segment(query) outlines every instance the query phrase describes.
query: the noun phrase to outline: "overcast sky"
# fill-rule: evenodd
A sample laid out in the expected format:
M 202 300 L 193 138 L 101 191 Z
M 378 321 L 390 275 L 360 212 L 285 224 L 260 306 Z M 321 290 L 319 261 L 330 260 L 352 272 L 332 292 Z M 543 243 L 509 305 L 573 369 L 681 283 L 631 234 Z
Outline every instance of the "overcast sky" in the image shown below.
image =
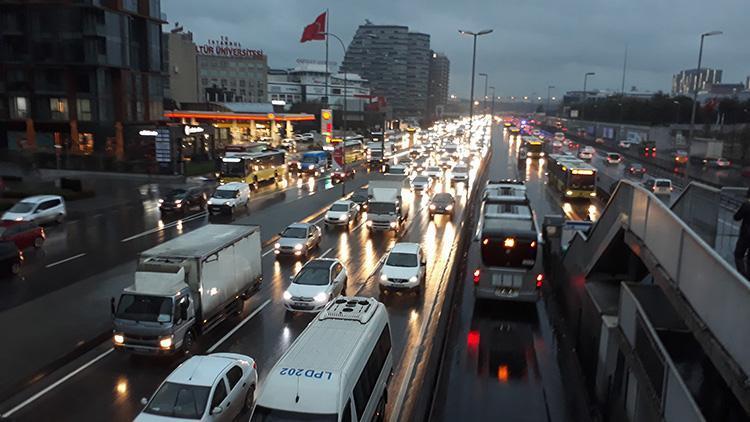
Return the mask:
M 584 72 L 597 72 L 589 81 L 589 88 L 620 90 L 625 45 L 630 46 L 625 89 L 635 86 L 642 91 L 671 91 L 671 75 L 679 70 L 696 67 L 700 33 L 715 30 L 725 31 L 723 35 L 707 38 L 702 65 L 724 69 L 723 82 L 743 82 L 750 73 L 750 32 L 748 0 L 614 0 L 343 0 L 326 2 L 315 0 L 224 0 L 209 2 L 202 0 L 162 0 L 162 8 L 170 23 L 165 30 L 177 22 L 194 33 L 197 44 L 225 35 L 249 48 L 265 50 L 270 66 L 276 68 L 293 67 L 297 58 L 323 60 L 324 42 L 299 43 L 299 39 L 304 27 L 326 8 L 330 10 L 329 30 L 342 38 L 348 46 L 357 27 L 367 19 L 376 24 L 407 25 L 411 30 L 431 34 L 431 49 L 447 54 L 451 62 L 450 93 L 468 97 L 471 71 L 471 38 L 459 36 L 457 29 L 475 30 L 494 29 L 494 33 L 479 38 L 477 52 L 477 72 L 490 74 L 490 85 L 496 85 L 498 95 L 546 95 L 547 85 L 555 85 L 552 96 L 568 90 L 582 90 Z M 340 63 L 342 56 L 341 47 L 332 40 L 329 59 Z M 483 91 L 483 81 L 478 78 L 476 90 Z

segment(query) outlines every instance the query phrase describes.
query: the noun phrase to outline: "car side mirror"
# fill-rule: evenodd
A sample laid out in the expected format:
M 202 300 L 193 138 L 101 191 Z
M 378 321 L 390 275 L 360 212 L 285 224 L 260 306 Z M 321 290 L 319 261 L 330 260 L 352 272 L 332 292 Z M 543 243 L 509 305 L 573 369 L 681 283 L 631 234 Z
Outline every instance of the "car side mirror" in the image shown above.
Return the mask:
M 294 280 L 294 276 L 292 274 L 290 277 L 289 275 L 289 280 L 292 281 Z
M 140 400 L 140 403 L 145 406 L 146 405 L 148 404 L 148 399 L 146 397 L 142 397 Z
M 213 408 L 211 414 L 214 415 L 222 413 L 223 409 L 221 406 L 217 406 Z
M 115 298 L 111 296 L 110 301 L 110 310 L 113 318 L 116 312 Z

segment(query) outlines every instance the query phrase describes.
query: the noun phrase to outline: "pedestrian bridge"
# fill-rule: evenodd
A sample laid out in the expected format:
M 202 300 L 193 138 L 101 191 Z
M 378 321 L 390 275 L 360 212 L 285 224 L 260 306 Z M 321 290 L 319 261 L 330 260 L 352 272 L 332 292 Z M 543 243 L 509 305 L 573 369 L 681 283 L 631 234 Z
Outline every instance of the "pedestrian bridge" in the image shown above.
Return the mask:
M 567 246 L 556 248 L 554 240 L 544 247 L 547 253 L 559 257 L 549 270 L 558 284 L 552 287 L 563 304 L 571 333 L 575 338 L 582 369 L 587 380 L 591 396 L 601 403 L 608 419 L 625 415 L 631 421 L 662 419 L 667 421 L 746 420 L 750 415 L 750 331 L 750 283 L 735 270 L 731 257 L 735 225 L 731 220 L 731 211 L 737 206 L 736 193 L 691 183 L 670 206 L 637 184 L 624 180 L 617 185 L 602 216 L 587 233 L 577 232 Z M 554 230 L 545 224 L 546 239 L 555 239 Z

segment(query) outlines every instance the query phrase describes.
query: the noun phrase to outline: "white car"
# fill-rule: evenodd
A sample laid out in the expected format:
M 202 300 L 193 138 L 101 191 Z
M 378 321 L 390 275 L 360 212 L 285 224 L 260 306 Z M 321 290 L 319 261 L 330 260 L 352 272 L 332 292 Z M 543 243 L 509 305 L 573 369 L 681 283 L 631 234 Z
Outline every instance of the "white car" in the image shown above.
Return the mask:
M 440 167 L 434 166 L 429 166 L 424 170 L 423 175 L 429 177 L 433 179 L 438 179 L 438 180 L 442 177 L 443 173 L 442 169 Z
M 593 148 L 587 146 L 582 148 L 581 148 L 578 154 L 578 158 L 582 159 L 583 160 L 589 160 L 593 159 L 594 152 Z
M 451 183 L 460 183 L 458 182 L 468 183 L 469 179 L 469 170 L 467 166 L 463 165 L 456 165 L 451 171 Z
M 274 245 L 274 252 L 277 256 L 282 254 L 307 257 L 312 249 L 319 246 L 322 238 L 322 231 L 317 225 L 310 223 L 293 223 L 287 227 L 284 231 L 279 234 L 280 237 Z
M 233 214 L 236 208 L 242 206 L 247 207 L 249 201 L 250 189 L 248 183 L 232 182 L 217 187 L 217 188 L 207 202 L 208 211 L 212 214 L 217 213 L 224 213 Z
M 325 226 L 348 226 L 350 223 L 358 218 L 360 209 L 359 205 L 352 201 L 348 200 L 341 200 L 334 202 L 326 213 L 324 219 Z
M 150 399 L 144 398 L 140 400 L 145 407 L 134 421 L 140 422 L 185 421 L 231 421 L 243 414 L 249 415 L 254 405 L 258 378 L 255 360 L 247 356 L 231 353 L 216 353 L 203 356 L 194 356 L 181 364 L 167 377 Z
M 386 174 L 397 175 L 404 175 L 408 176 L 409 172 L 409 170 L 407 166 L 400 164 L 398 165 L 393 165 L 389 166 L 387 171 Z
M 563 148 L 563 144 L 562 141 L 554 140 L 552 143 L 552 147 L 555 149 L 561 149 Z
M 615 153 L 608 153 L 605 159 L 607 164 L 619 164 L 622 162 L 623 158 L 621 154 Z
M 565 136 L 564 132 L 555 132 L 554 137 L 554 141 L 557 141 L 561 143 L 562 143 L 563 140 L 564 142 Z
M 387 289 L 412 289 L 420 291 L 425 283 L 426 279 L 426 258 L 419 244 L 415 243 L 396 243 L 388 253 L 385 260 L 380 273 L 379 282 L 381 291 L 387 291 Z
M 52 222 L 62 222 L 67 214 L 64 200 L 61 196 L 53 195 L 40 195 L 25 198 L 18 202 L 2 215 L 2 220 L 13 221 L 26 221 L 40 224 Z
M 731 163 L 728 159 L 724 158 L 718 158 L 715 160 L 715 164 L 717 167 L 724 168 L 730 167 Z
M 670 179 L 660 178 L 654 178 L 646 181 L 644 184 L 645 187 L 650 190 L 656 195 L 670 195 L 673 190 L 672 183 Z
M 618 147 L 624 149 L 630 149 L 632 143 L 628 141 L 624 141 L 624 140 L 618 142 Z
M 302 312 L 318 312 L 326 306 L 335 298 L 345 293 L 348 278 L 346 270 L 340 261 L 336 259 L 321 258 L 312 260 L 305 264 L 297 274 L 291 277 L 291 284 L 283 294 L 283 303 L 287 310 Z
M 421 175 L 423 176 L 418 176 L 414 177 L 411 181 L 411 187 L 412 191 L 417 192 L 428 192 L 431 190 L 433 182 L 431 178 L 427 176 Z

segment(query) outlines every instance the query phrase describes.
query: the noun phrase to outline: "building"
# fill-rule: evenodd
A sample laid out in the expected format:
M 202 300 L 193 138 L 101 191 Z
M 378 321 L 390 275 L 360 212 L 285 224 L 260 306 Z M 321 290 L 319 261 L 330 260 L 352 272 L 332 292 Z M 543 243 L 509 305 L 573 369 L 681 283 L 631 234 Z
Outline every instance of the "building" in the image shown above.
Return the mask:
M 450 61 L 444 54 L 432 51 L 430 60 L 429 75 L 428 98 L 428 115 L 433 117 L 441 115 L 438 112 L 440 106 L 444 106 L 447 104 L 448 96 Z
M 80 0 L 75 2 L 41 1 L 30 2 L 3 2 L 0 6 L 0 122 L 0 149 L 56 152 L 64 157 L 96 154 L 128 159 L 152 159 L 155 155 L 154 139 L 139 138 L 138 131 L 158 125 L 163 113 L 163 90 L 161 25 L 165 23 L 159 0 L 134 0 L 112 1 Z
M 750 77 L 749 75 L 746 79 L 745 88 L 748 90 L 750 90 Z
M 372 95 L 384 98 L 394 117 L 422 117 L 426 114 L 429 71 L 429 62 L 430 54 L 429 35 L 409 32 L 408 27 L 393 25 L 374 25 L 369 23 L 359 27 L 347 49 L 342 67 L 343 71 L 360 75 L 369 82 Z
M 696 88 L 699 92 L 700 91 L 705 89 L 707 84 L 712 84 L 721 83 L 722 75 L 722 70 L 718 69 L 705 68 L 701 68 L 699 76 L 697 69 L 693 69 L 683 70 L 673 76 L 672 81 L 672 95 L 691 95 Z
M 192 32 L 184 32 L 183 28 L 176 24 L 174 28 L 168 33 L 164 34 L 164 54 L 165 60 L 164 69 L 167 74 L 164 86 L 165 97 L 173 100 L 178 103 L 196 103 L 202 100 L 202 96 L 199 96 L 198 85 L 197 51 Z
M 268 73 L 267 58 L 263 51 L 243 48 L 241 44 L 230 40 L 222 35 L 219 40 L 210 40 L 204 45 L 197 46 L 198 93 L 200 101 L 227 102 L 263 102 L 267 97 L 267 77 Z

